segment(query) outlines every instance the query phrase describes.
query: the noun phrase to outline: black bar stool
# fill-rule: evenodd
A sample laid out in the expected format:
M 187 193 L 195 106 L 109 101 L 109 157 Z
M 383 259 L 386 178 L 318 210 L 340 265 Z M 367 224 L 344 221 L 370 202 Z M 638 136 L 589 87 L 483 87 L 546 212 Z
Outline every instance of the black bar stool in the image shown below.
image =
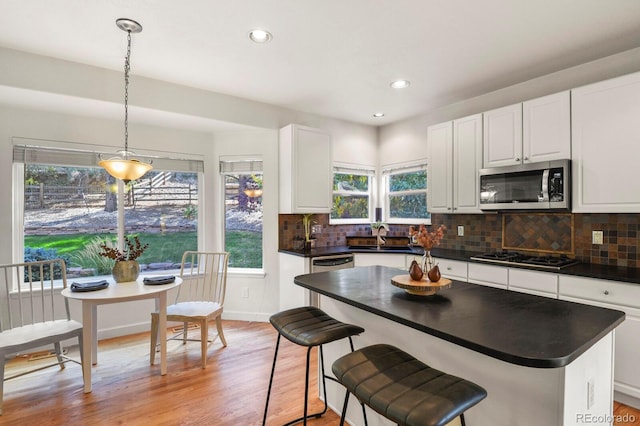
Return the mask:
M 338 381 L 347 388 L 340 425 L 344 424 L 349 396 L 351 392 L 363 403 L 386 418 L 403 426 L 443 426 L 459 416 L 463 426 L 465 422 L 463 413 L 486 397 L 487 393 L 483 388 L 469 381 L 442 372 L 430 367 L 408 354 L 393 346 L 381 344 L 363 348 L 342 357 L 334 362 L 332 370 Z
M 288 310 L 277 313 L 270 317 L 270 322 L 279 333 L 277 339 L 262 425 L 264 426 L 266 422 L 269 401 L 280 341 L 281 335 L 296 344 L 308 347 L 306 358 L 306 365 L 304 411 L 303 416 L 287 423 L 283 426 L 291 425 L 302 421 L 305 426 L 308 418 L 320 418 L 327 410 L 326 379 L 337 381 L 333 378 L 325 374 L 322 345 L 331 342 L 345 338 L 349 338 L 352 353 L 354 349 L 352 337 L 365 331 L 362 327 L 341 322 L 331 317 L 318 308 L 308 306 Z M 324 398 L 324 410 L 314 414 L 307 414 L 309 378 L 309 369 L 311 348 L 319 346 L 320 360 Z

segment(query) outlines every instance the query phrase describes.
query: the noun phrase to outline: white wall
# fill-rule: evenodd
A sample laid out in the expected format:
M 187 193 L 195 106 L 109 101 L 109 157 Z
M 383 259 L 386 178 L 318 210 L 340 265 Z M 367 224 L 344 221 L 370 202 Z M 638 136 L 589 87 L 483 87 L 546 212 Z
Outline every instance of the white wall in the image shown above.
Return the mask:
M 447 106 L 442 107 L 403 121 L 382 127 L 379 131 L 379 153 L 381 166 L 412 160 L 418 157 L 419 153 L 427 153 L 427 128 L 431 125 L 451 120 L 554 93 L 634 72 L 640 71 L 640 48 L 638 48 L 554 73 Z

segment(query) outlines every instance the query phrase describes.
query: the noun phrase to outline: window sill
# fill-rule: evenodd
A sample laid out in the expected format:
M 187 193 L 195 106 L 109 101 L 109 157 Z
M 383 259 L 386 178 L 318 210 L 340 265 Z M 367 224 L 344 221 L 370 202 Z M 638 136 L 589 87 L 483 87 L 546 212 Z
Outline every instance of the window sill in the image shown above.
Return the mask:
M 266 273 L 263 269 L 241 268 L 228 268 L 227 275 L 228 273 L 228 277 L 241 278 L 249 278 L 260 279 L 265 277 Z
M 431 225 L 431 218 L 417 219 L 411 219 L 408 218 L 404 219 L 390 219 L 386 222 L 387 224 L 402 225 L 417 225 L 422 224 L 427 225 Z

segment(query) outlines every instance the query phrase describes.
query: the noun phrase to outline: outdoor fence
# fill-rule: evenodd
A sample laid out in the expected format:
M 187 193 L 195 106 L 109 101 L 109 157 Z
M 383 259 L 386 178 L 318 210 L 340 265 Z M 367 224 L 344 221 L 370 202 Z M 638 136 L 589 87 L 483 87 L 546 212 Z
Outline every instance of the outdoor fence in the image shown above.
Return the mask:
M 50 208 L 81 208 L 98 207 L 106 205 L 107 189 L 104 185 L 69 186 L 38 184 L 40 185 L 26 185 L 24 194 L 25 204 L 25 210 L 30 210 Z M 125 196 L 125 205 L 132 206 L 150 204 L 154 205 L 161 204 L 175 204 L 180 205 L 197 204 L 197 186 L 188 183 L 166 187 L 160 186 L 150 181 L 143 184 L 132 186 Z

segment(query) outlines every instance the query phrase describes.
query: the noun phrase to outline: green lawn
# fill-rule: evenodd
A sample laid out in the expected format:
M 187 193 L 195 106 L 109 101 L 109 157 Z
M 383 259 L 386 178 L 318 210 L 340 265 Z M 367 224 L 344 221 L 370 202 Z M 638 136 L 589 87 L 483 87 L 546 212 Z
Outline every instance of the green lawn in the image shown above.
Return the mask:
M 226 240 L 226 249 L 230 254 L 229 267 L 255 268 L 262 268 L 262 235 L 260 232 L 240 231 L 232 231 L 227 233 Z
M 189 250 L 197 250 L 197 238 L 195 230 L 194 232 L 165 233 L 143 233 L 137 234 L 140 240 L 143 244 L 148 243 L 149 247 L 139 259 L 140 263 L 155 262 L 180 262 L 184 251 Z M 103 238 L 110 237 L 115 239 L 115 236 L 104 234 L 83 234 L 81 235 L 59 235 L 25 236 L 25 246 L 34 247 L 40 247 L 48 249 L 57 249 L 57 252 L 62 255 L 72 255 L 85 249 L 93 241 L 97 238 Z
M 143 244 L 148 243 L 149 247 L 139 259 L 140 263 L 168 262 L 179 263 L 185 250 L 197 250 L 197 232 L 193 232 L 161 233 L 144 233 L 136 234 Z M 86 256 L 87 252 L 92 250 L 92 243 L 97 238 L 116 237 L 105 234 L 79 234 L 77 235 L 44 235 L 40 236 L 32 235 L 26 236 L 24 241 L 25 247 L 55 249 L 59 255 L 65 255 L 72 258 L 71 266 L 95 267 L 95 261 L 90 260 L 92 256 Z M 262 237 L 261 233 L 245 231 L 232 231 L 227 234 L 226 248 L 230 253 L 229 267 L 262 268 Z M 86 254 L 83 256 L 77 256 L 82 253 Z

